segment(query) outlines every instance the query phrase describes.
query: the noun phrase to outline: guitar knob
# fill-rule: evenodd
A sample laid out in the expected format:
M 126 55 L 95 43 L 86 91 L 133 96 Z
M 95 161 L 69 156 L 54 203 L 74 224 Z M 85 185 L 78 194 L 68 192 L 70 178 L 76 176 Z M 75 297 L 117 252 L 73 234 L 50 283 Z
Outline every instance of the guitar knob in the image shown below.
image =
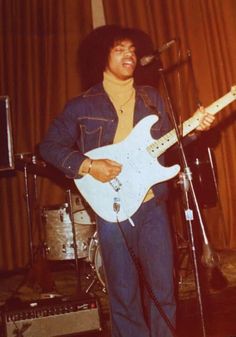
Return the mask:
M 113 205 L 113 209 L 117 214 L 120 210 L 120 198 L 116 197 L 114 199 Z

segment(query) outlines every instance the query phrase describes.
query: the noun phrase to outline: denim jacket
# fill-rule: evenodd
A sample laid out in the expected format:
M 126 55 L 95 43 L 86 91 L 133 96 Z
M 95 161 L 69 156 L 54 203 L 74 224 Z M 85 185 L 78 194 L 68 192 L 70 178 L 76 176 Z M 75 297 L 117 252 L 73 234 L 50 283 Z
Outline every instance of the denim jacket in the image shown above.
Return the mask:
M 43 158 L 63 172 L 68 178 L 79 178 L 78 173 L 79 168 L 84 159 L 87 158 L 86 153 L 92 149 L 106 145 L 112 144 L 118 124 L 118 118 L 114 107 L 104 89 L 102 83 L 95 85 L 84 93 L 68 102 L 63 111 L 51 124 L 45 138 L 40 145 L 40 152 Z M 136 86 L 136 97 L 134 115 L 134 126 L 146 116 L 152 114 L 158 114 L 160 120 L 152 126 L 151 133 L 153 138 L 158 139 L 169 131 L 170 127 L 168 117 L 164 109 L 163 103 L 161 98 L 155 89 L 149 86 Z M 153 187 L 154 194 L 159 199 L 166 199 L 167 191 L 166 183 L 160 183 Z M 158 160 L 161 164 L 165 163 L 163 154 Z

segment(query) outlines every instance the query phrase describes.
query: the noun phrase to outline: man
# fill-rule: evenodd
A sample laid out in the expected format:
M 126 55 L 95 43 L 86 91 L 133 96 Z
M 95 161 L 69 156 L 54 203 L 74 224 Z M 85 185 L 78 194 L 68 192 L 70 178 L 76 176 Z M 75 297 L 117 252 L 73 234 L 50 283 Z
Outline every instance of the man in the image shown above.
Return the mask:
M 153 87 L 135 85 L 133 76 L 137 63 L 136 48 L 138 40 L 134 30 L 112 26 L 105 31 L 108 37 L 102 36 L 101 46 L 105 56 L 102 82 L 92 87 L 84 93 L 67 104 L 62 114 L 55 119 L 40 147 L 43 158 L 65 173 L 68 178 L 79 178 L 85 175 L 89 175 L 103 183 L 111 181 L 121 173 L 123 168 L 121 163 L 105 158 L 94 160 L 85 155 L 89 150 L 113 143 L 118 143 L 128 136 L 136 124 L 145 117 L 156 112 L 159 116 L 159 122 L 152 127 L 152 136 L 157 139 L 169 131 L 170 127 L 168 118 L 165 112 L 161 98 Z M 166 183 L 161 183 L 150 187 L 141 205 L 132 217 L 132 226 L 129 220 L 122 221 L 118 224 L 113 222 L 109 222 L 97 215 L 97 227 L 106 280 L 106 285 L 109 297 L 112 332 L 112 337 L 169 337 L 173 335 L 172 327 L 175 323 L 175 306 L 173 276 L 172 246 L 169 221 L 166 209 L 166 202 L 168 193 Z M 211 115 L 203 114 L 198 130 L 208 129 L 214 119 Z M 156 299 L 162 308 L 164 315 L 160 313 Z M 164 156 L 160 156 L 159 161 L 164 164 Z M 137 264 L 141 266 L 141 271 Z

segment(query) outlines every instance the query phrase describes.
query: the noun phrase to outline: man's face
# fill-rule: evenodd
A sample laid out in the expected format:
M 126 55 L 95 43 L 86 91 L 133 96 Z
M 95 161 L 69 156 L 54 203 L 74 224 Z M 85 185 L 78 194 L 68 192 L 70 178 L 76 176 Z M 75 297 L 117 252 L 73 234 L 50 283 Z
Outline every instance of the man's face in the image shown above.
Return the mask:
M 137 58 L 135 52 L 135 47 L 132 41 L 128 40 L 124 39 L 126 40 L 117 41 L 114 46 L 110 51 L 110 53 L 108 59 L 108 63 L 106 68 L 106 72 L 110 73 L 118 79 L 123 80 L 125 80 L 131 78 L 135 69 L 137 61 Z

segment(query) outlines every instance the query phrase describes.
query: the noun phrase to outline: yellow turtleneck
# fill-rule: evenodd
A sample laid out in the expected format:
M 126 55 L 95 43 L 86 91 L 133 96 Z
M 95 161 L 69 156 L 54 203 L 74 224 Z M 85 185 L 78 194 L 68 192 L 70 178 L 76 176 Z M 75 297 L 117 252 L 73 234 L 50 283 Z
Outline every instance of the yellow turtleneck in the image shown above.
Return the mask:
M 105 90 L 114 106 L 117 113 L 118 119 L 118 124 L 115 136 L 113 142 L 116 143 L 121 141 L 128 136 L 131 131 L 133 127 L 133 122 L 135 99 L 135 90 L 133 86 L 133 78 L 128 79 L 123 81 L 116 78 L 110 73 L 104 71 L 103 84 L 104 90 Z

